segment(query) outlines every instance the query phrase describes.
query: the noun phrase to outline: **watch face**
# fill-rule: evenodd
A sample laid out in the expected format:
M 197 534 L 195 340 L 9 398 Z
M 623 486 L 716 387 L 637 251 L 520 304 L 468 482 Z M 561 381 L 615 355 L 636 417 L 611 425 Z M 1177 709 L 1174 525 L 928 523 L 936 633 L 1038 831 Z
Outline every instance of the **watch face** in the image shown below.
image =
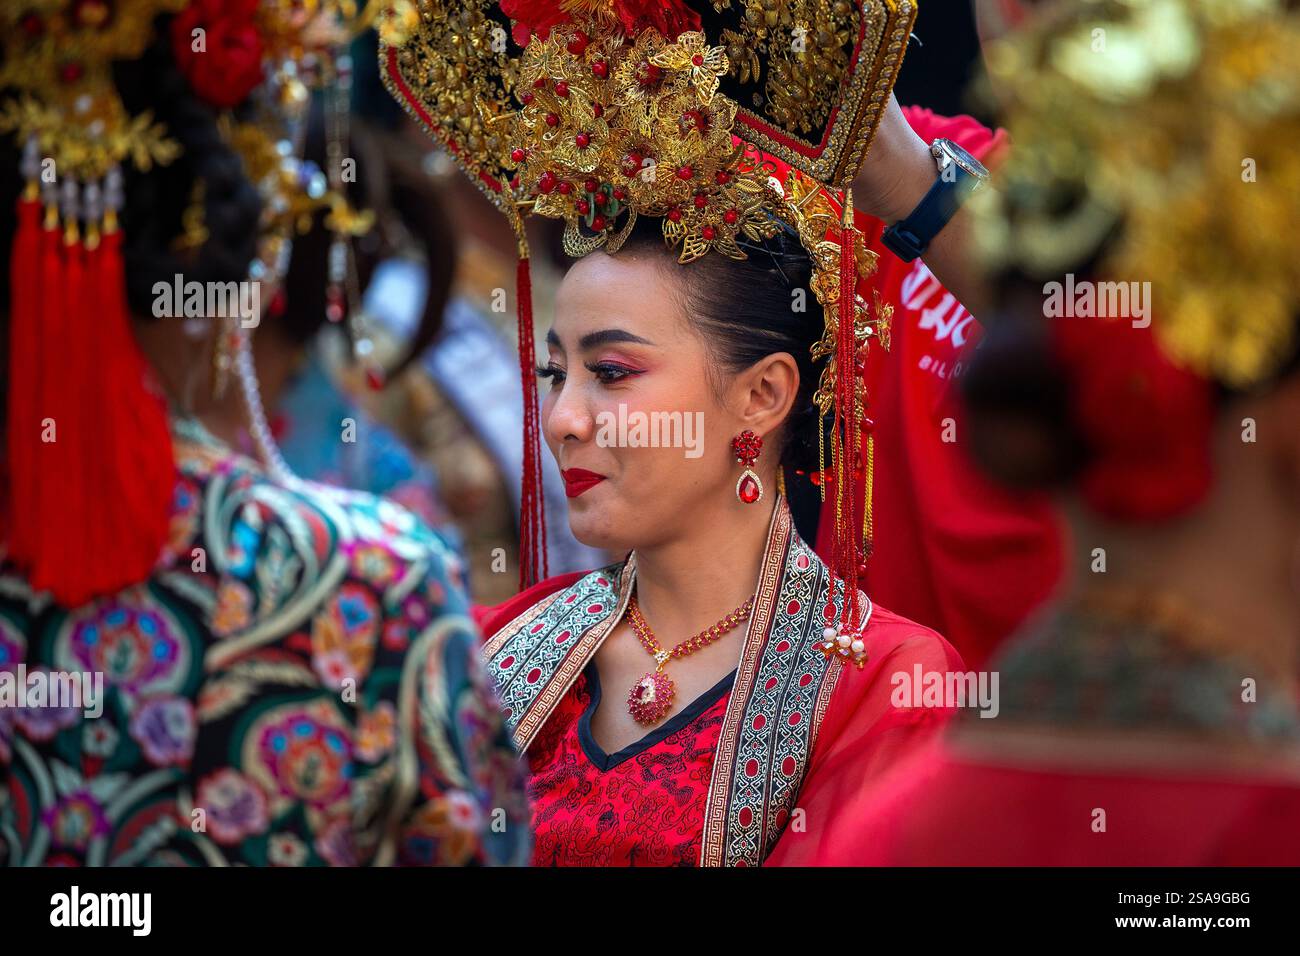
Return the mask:
M 931 146 L 932 153 L 936 158 L 945 157 L 954 162 L 967 173 L 981 182 L 989 179 L 989 174 L 986 168 L 968 151 L 950 140 L 944 139 L 938 139 Z

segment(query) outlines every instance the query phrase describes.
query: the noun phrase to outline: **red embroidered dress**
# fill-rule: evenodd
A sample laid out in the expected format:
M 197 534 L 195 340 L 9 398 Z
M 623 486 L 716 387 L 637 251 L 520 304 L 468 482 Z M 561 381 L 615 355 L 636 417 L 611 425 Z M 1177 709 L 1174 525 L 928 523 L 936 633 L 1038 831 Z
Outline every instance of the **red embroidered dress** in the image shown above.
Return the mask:
M 591 734 L 591 720 L 601 700 L 601 686 L 595 664 L 590 664 L 544 725 L 531 749 L 529 793 L 534 805 L 534 865 L 599 866 L 696 865 L 700 858 L 706 792 L 734 672 L 641 740 L 613 754 L 604 753 Z
M 943 710 L 893 706 L 893 674 L 961 669 L 960 659 L 941 636 L 874 606 L 865 633 L 869 663 L 862 669 L 827 660 L 817 649 L 828 605 L 835 614 L 827 568 L 796 534 L 784 499 L 777 499 L 745 645 L 736 671 L 649 735 L 614 755 L 604 753 L 591 736 L 590 721 L 601 701 L 595 653 L 623 615 L 635 581 L 635 554 L 618 566 L 544 581 L 481 619 L 488 641 L 484 652 L 516 742 L 530 763 L 536 865 L 758 865 L 779 855 L 784 841 L 814 841 L 837 816 L 841 801 L 940 727 Z

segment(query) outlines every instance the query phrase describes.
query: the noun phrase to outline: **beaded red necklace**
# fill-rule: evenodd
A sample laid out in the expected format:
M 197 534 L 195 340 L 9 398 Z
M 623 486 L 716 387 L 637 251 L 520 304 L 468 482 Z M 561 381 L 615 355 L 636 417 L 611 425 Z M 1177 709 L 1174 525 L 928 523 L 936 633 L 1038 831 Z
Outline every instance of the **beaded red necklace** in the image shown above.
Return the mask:
M 663 671 L 669 660 L 685 657 L 711 644 L 749 618 L 754 601 L 753 597 L 718 622 L 666 651 L 661 647 L 641 612 L 635 594 L 631 599 L 627 613 L 629 623 L 644 648 L 655 658 L 657 665 L 655 670 L 644 675 L 630 690 L 628 700 L 629 712 L 638 723 L 655 724 L 667 714 L 675 694 L 675 685 Z

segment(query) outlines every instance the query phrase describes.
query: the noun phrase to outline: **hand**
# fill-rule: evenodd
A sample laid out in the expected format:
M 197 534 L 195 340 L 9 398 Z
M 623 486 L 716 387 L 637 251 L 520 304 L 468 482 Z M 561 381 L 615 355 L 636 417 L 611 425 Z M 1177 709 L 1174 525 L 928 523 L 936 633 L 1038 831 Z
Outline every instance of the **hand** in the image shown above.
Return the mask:
M 927 145 L 915 132 L 907 121 L 895 96 L 891 93 L 888 105 L 878 127 L 871 147 L 853 183 L 854 208 L 890 224 L 905 218 L 925 195 L 936 179 L 937 167 Z
M 853 184 L 854 208 L 889 225 L 908 217 L 936 181 L 938 168 L 928 146 L 909 125 L 892 93 L 888 105 L 878 127 L 875 139 Z M 964 206 L 932 240 L 922 260 L 940 282 L 977 316 L 983 314 L 989 293 L 968 260 L 971 245 L 969 240 L 970 214 Z

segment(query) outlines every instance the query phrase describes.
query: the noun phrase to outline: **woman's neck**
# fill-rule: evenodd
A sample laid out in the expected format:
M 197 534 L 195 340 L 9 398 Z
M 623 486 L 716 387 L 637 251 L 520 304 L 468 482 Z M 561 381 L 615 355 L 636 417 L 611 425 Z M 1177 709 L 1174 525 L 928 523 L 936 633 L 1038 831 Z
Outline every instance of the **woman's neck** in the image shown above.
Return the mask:
M 747 601 L 755 593 L 777 496 L 772 494 L 756 505 L 744 505 L 735 500 L 725 502 L 705 515 L 694 515 L 686 534 L 663 544 L 636 550 L 637 600 L 648 621 L 665 634 L 682 635 L 672 643 L 701 631 Z
M 271 328 L 263 326 L 252 338 L 254 365 L 257 372 L 259 393 L 268 417 L 273 417 L 294 376 L 301 367 L 305 349 L 280 336 Z M 247 410 L 240 386 L 233 374 L 221 399 L 209 398 L 198 410 L 199 418 L 213 434 L 232 447 L 239 448 L 245 445 L 250 427 Z

